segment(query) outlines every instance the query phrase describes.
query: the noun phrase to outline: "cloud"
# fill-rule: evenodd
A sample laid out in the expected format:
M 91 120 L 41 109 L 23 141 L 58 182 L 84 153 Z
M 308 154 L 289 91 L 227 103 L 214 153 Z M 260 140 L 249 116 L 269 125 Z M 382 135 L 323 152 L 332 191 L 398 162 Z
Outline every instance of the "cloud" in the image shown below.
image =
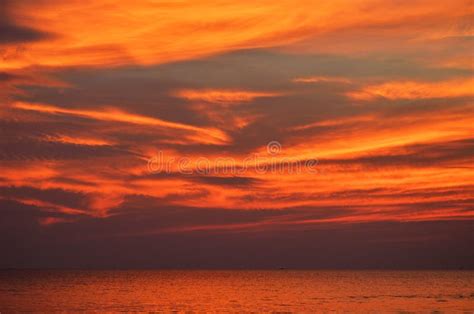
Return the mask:
M 400 99 L 419 99 L 440 98 L 467 97 L 474 96 L 474 79 L 458 79 L 454 80 L 437 82 L 417 82 L 411 81 L 393 82 L 389 82 L 381 84 L 364 87 L 361 91 L 357 91 L 348 93 L 349 97 L 355 100 L 366 100 L 368 101 L 376 99 L 378 97 L 386 98 L 391 100 Z
M 28 42 L 35 42 L 49 39 L 53 38 L 53 35 L 49 33 L 40 31 L 26 26 L 11 24 L 5 21 L 0 21 L 0 45 L 11 44 L 23 43 Z
M 414 167 L 422 167 L 457 166 L 468 165 L 470 156 L 474 153 L 474 138 L 467 138 L 453 141 L 428 143 L 407 145 L 384 150 L 376 151 L 365 155 L 352 158 L 342 159 L 324 159 L 320 161 L 323 164 L 335 164 L 339 165 L 362 164 L 366 167 Z
M 3 198 L 12 199 L 24 199 L 37 200 L 42 202 L 51 203 L 66 207 L 77 208 L 79 209 L 87 206 L 87 194 L 79 192 L 55 188 L 53 189 L 40 189 L 24 186 L 20 187 L 10 186 L 2 186 L 0 189 L 0 194 Z
M 258 7 L 251 1 L 228 2 L 204 1 L 198 5 L 192 1 L 183 1 L 176 4 L 148 2 L 138 4 L 134 1 L 122 1 L 120 5 L 112 1 L 98 3 L 90 0 L 65 4 L 61 1 L 11 2 L 10 15 L 15 18 L 19 16 L 47 32 L 60 32 L 59 36 L 53 41 L 40 42 L 30 49 L 7 62 L 6 68 L 21 68 L 36 64 L 50 66 L 88 65 L 92 66 L 134 64 L 145 65 L 200 58 L 239 49 L 279 47 L 288 46 L 299 52 L 309 49 L 297 45 L 302 41 L 311 42 L 310 47 L 337 47 L 336 52 L 345 52 L 351 50 L 333 43 L 324 45 L 317 41 L 348 30 L 362 31 L 366 38 L 375 30 L 382 34 L 388 33 L 396 39 L 402 35 L 409 38 L 414 29 L 421 37 L 432 36 L 433 23 L 442 21 L 438 37 L 445 35 L 446 26 L 463 17 L 469 9 L 469 1 L 461 0 L 450 1 L 449 5 L 417 0 L 403 7 L 396 1 L 366 0 L 336 0 L 329 3 L 316 3 L 312 1 L 300 1 L 297 6 L 291 1 L 262 1 Z M 35 38 L 27 28 L 18 31 L 25 38 Z M 350 36 L 350 45 L 354 46 L 355 39 L 363 36 Z M 453 30 L 450 34 L 458 34 L 461 30 Z
M 29 206 L 13 202 L 1 201 L 0 210 L 3 218 L 0 222 L 0 229 L 3 235 L 0 239 L 0 249 L 10 252 L 0 262 L 2 267 L 28 268 L 47 267 L 70 268 L 98 267 L 145 268 L 277 268 L 283 266 L 290 268 L 386 268 L 449 268 L 470 267 L 474 259 L 470 239 L 473 221 L 438 221 L 405 223 L 387 222 L 353 224 L 349 226 L 344 224 L 301 226 L 286 228 L 282 226 L 271 229 L 245 232 L 224 230 L 216 228 L 177 233 L 158 233 L 148 232 L 181 222 L 191 215 L 189 221 L 199 218 L 201 223 L 212 223 L 216 226 L 229 222 L 244 224 L 258 221 L 265 217 L 281 217 L 284 212 L 231 212 L 214 209 L 203 210 L 170 208 L 159 211 L 128 212 L 105 219 L 94 217 L 85 217 L 73 223 L 56 223 L 43 227 L 37 222 L 68 220 L 68 216 L 47 214 Z M 188 254 L 198 250 L 201 254 Z
M 9 161 L 35 162 L 35 160 L 65 160 L 70 159 L 85 160 L 102 157 L 124 156 L 128 155 L 130 156 L 137 155 L 123 147 L 118 147 L 107 145 L 93 145 L 73 143 L 36 140 L 34 139 L 22 139 L 14 141 L 0 141 L 0 147 L 3 153 L 0 156 L 0 160 Z
M 167 121 L 161 119 L 128 113 L 112 108 L 104 110 L 86 110 L 70 109 L 40 104 L 34 104 L 21 102 L 17 102 L 12 106 L 17 109 L 34 111 L 52 114 L 62 114 L 83 117 L 98 120 L 145 125 L 159 127 L 189 131 L 193 133 L 197 133 L 204 136 L 203 140 L 207 143 L 212 142 L 222 143 L 228 141 L 227 135 L 221 131 L 216 129 L 207 129 L 185 124 Z M 199 138 L 193 138 L 198 140 Z
M 8 81 L 16 79 L 17 77 L 16 75 L 6 72 L 0 72 L 0 82 L 4 81 Z
M 294 83 L 346 83 L 346 84 L 351 82 L 351 80 L 347 78 L 341 77 L 335 77 L 315 76 L 311 76 L 309 77 L 302 77 L 296 78 L 292 80 Z
M 261 181 L 259 179 L 251 177 L 234 176 L 230 177 L 220 176 L 222 177 L 216 176 L 192 176 L 188 178 L 192 181 L 207 184 L 222 186 L 227 186 L 231 188 L 233 187 L 237 188 L 242 187 L 250 187 L 256 185 Z
M 73 220 L 64 218 L 52 217 L 46 217 L 44 218 L 40 218 L 39 221 L 41 225 L 46 226 L 59 223 L 72 222 L 73 222 Z
M 188 89 L 184 90 L 180 90 L 174 93 L 175 96 L 191 101 L 200 101 L 218 104 L 230 104 L 247 103 L 252 101 L 257 98 L 266 97 L 276 97 L 281 95 L 281 93 L 273 92 L 242 91 L 238 90 L 212 90 L 207 89 L 201 90 L 191 90 Z
M 49 142 L 57 142 L 62 143 L 79 145 L 94 146 L 112 146 L 113 144 L 112 142 L 98 138 L 90 138 L 74 137 L 66 135 L 57 134 L 52 136 L 51 135 L 47 135 L 44 139 Z
M 461 164 L 465 142 L 453 143 L 467 138 L 470 108 L 465 99 L 454 99 L 447 108 L 442 99 L 427 99 L 411 102 L 409 107 L 399 100 L 379 100 L 361 106 L 346 97 L 347 93 L 378 80 L 382 74 L 390 81 L 402 77 L 426 82 L 428 77 L 443 81 L 466 76 L 470 72 L 462 69 L 435 68 L 407 60 L 402 62 L 359 57 L 287 55 L 259 50 L 236 52 L 204 59 L 147 67 L 131 67 L 107 69 L 75 69 L 53 70 L 54 77 L 66 86 L 20 86 L 26 92 L 3 111 L 9 122 L 2 124 L 12 140 L 4 145 L 13 148 L 2 156 L 9 162 L 33 161 L 40 169 L 24 169 L 24 177 L 9 173 L 3 184 L 39 188 L 61 188 L 96 195 L 96 199 L 105 199 L 89 209 L 107 218 L 131 195 L 139 194 L 148 197 L 153 206 L 163 205 L 204 207 L 207 203 L 228 210 L 239 208 L 268 210 L 307 206 L 331 208 L 337 206 L 341 190 L 360 188 L 376 198 L 374 190 L 384 185 L 397 186 L 404 183 L 402 174 L 393 177 L 397 170 L 403 168 L 403 175 L 414 172 L 412 182 L 406 183 L 407 190 L 428 185 L 443 187 L 446 176 L 451 175 L 450 183 L 459 185 L 468 176 L 468 172 L 446 168 L 449 163 Z M 277 159 L 282 164 L 286 156 L 297 160 L 319 159 L 318 175 L 299 174 L 257 173 L 253 167 L 235 177 L 221 175 L 207 176 L 197 175 L 183 176 L 175 171 L 168 175 L 149 175 L 146 161 L 162 150 L 166 158 L 197 160 L 201 157 L 213 161 L 218 157 L 231 158 L 238 164 L 253 154 L 267 155 L 265 145 L 272 140 L 280 141 L 283 148 Z M 396 193 L 370 206 L 363 192 L 353 198 L 350 207 L 360 211 L 356 218 L 362 220 L 407 219 L 396 213 L 373 215 L 374 208 L 396 200 Z M 428 145 L 444 142 L 453 153 L 435 154 Z M 191 100 L 170 96 L 177 91 L 192 91 L 196 99 Z M 223 133 L 229 141 L 216 142 L 211 135 L 213 129 Z M 295 84 L 294 77 L 325 81 L 313 84 Z M 216 106 L 215 101 L 240 101 L 238 106 Z M 273 93 L 279 97 L 259 97 L 251 93 Z M 54 173 L 47 176 L 34 175 L 46 169 Z M 239 71 L 246 63 L 255 65 L 248 71 Z M 356 219 L 349 214 L 334 223 Z M 339 78 L 347 78 L 351 84 L 341 84 Z M 425 144 L 425 148 L 413 148 L 414 144 Z M 81 162 L 85 157 L 88 163 L 86 169 Z M 430 177 L 429 185 L 422 177 Z M 238 119 L 243 122 L 237 129 Z M 409 219 L 422 219 L 416 215 Z M 461 216 L 458 211 L 450 214 Z
M 12 16 L 12 7 L 14 4 L 14 2 L 9 0 L 2 0 L 0 3 L 0 45 L 13 44 L 33 42 L 49 39 L 53 37 L 51 33 L 41 31 L 31 27 L 23 25 L 17 24 Z
M 473 147 L 472 67 L 467 60 L 471 32 L 466 13 L 468 1 L 457 0 L 447 3 L 419 0 L 401 5 L 399 1 L 366 0 L 321 2 L 263 1 L 257 6 L 251 1 L 157 2 L 65 1 L 10 1 L 7 24 L 59 35 L 2 44 L 0 50 L 0 196 L 1 225 L 0 250 L 11 252 L 1 265 L 106 265 L 115 257 L 124 265 L 173 265 L 189 261 L 193 265 L 220 265 L 252 261 L 256 265 L 272 265 L 284 257 L 301 267 L 315 265 L 352 265 L 344 257 L 348 251 L 358 265 L 379 265 L 364 254 L 378 252 L 388 266 L 395 258 L 404 265 L 418 265 L 415 260 L 405 264 L 398 248 L 423 260 L 425 265 L 455 265 L 460 260 L 469 262 L 467 236 L 472 227 L 472 167 L 470 163 Z M 230 164 L 240 167 L 255 155 L 265 159 L 260 165 L 274 164 L 277 171 L 261 171 L 252 163 L 243 173 L 221 172 Z M 216 164 L 225 159 L 219 171 L 183 173 L 177 164 L 185 158 L 195 171 L 199 160 Z M 461 243 L 449 263 L 435 260 L 440 243 L 450 246 Z M 150 174 L 149 161 L 162 153 L 170 171 Z M 318 160 L 314 171 L 285 172 L 290 166 Z M 276 141 L 282 146 L 278 154 L 268 154 L 267 144 Z M 397 244 L 389 257 L 379 243 Z M 419 254 L 420 243 L 430 248 Z M 209 255 L 189 254 L 197 250 Z

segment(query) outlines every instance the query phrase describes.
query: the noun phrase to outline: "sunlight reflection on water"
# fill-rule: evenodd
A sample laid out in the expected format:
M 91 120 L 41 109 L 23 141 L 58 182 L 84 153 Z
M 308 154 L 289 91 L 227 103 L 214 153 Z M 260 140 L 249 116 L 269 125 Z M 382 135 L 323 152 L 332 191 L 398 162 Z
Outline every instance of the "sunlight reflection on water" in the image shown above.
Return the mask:
M 320 311 L 459 311 L 469 312 L 474 310 L 474 272 L 464 271 L 254 271 L 184 271 L 178 270 L 162 271 L 17 271 L 0 271 L 0 312 L 21 311 L 139 311 L 143 312 L 160 311 L 195 311 L 218 312 L 262 311 L 266 312 L 281 311 L 311 312 Z

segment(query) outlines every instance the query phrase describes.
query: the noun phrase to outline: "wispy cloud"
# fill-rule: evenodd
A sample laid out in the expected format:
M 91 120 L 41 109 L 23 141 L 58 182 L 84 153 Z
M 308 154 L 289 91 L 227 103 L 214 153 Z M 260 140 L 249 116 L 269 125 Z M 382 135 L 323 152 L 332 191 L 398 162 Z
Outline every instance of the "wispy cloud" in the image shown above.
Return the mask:
M 157 118 L 149 117 L 128 113 L 112 108 L 101 110 L 92 110 L 70 109 L 48 105 L 27 103 L 21 102 L 17 102 L 12 106 L 17 109 L 34 111 L 52 114 L 61 114 L 77 116 L 98 120 L 109 121 L 159 127 L 182 130 L 189 131 L 193 133 L 197 133 L 204 136 L 203 140 L 207 143 L 211 142 L 226 143 L 229 139 L 225 133 L 217 129 L 208 129 L 190 125 L 162 120 Z
M 292 81 L 296 83 L 350 83 L 351 81 L 350 79 L 342 77 L 337 77 L 317 76 L 310 76 L 308 77 L 301 77 L 293 79 Z
M 254 99 L 266 97 L 278 97 L 284 93 L 278 92 L 266 92 L 256 91 L 234 90 L 224 90 L 210 89 L 196 90 L 186 89 L 184 90 L 180 90 L 172 94 L 175 96 L 186 99 L 192 101 L 201 101 L 210 103 L 221 104 L 232 104 L 247 103 L 253 101 Z
M 470 97 L 474 96 L 474 79 L 459 79 L 447 81 L 435 82 L 398 81 L 368 86 L 359 91 L 351 92 L 347 95 L 356 100 L 373 100 L 379 97 L 386 98 L 391 100 L 402 99 L 417 99 L 440 98 L 465 97 Z

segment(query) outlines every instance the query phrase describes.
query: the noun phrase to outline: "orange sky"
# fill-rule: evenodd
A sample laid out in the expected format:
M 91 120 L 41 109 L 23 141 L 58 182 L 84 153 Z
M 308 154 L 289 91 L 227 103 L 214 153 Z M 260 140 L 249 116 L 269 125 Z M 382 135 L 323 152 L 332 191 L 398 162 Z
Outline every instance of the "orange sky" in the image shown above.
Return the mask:
M 474 88 L 472 54 L 472 1 L 458 0 L 449 1 L 415 0 L 410 2 L 373 0 L 296 1 L 92 1 L 4 1 L 0 18 L 0 119 L 2 126 L 1 200 L 32 207 L 41 214 L 36 222 L 44 228 L 79 223 L 88 217 L 104 220 L 133 211 L 139 220 L 143 211 L 161 211 L 163 207 L 184 208 L 178 217 L 198 209 L 214 209 L 224 217 L 214 220 L 201 217 L 170 221 L 166 226 L 118 229 L 111 233 L 147 234 L 199 230 L 249 230 L 363 222 L 472 220 L 473 210 Z M 263 164 L 303 163 L 308 160 L 318 160 L 312 171 L 260 171 Z M 149 162 L 161 154 L 170 167 L 165 171 L 150 171 Z M 274 141 L 281 146 L 276 153 L 266 151 L 268 143 Z M 222 173 L 219 169 L 228 165 L 245 171 Z M 211 173 L 199 172 L 203 165 L 211 165 Z M 227 213 L 240 213 L 238 221 Z M 252 219 L 255 212 L 269 211 Z

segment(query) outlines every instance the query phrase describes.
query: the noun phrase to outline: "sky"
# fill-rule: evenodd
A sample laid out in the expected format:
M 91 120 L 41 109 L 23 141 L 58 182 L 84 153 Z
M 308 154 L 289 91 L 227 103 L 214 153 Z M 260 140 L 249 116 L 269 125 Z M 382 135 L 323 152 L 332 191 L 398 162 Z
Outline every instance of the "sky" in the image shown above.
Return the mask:
M 2 255 L 0 267 L 169 268 L 474 268 L 474 167 L 473 1 L 469 0 L 340 0 L 326 1 L 212 0 L 196 1 L 0 0 L 0 248 Z

